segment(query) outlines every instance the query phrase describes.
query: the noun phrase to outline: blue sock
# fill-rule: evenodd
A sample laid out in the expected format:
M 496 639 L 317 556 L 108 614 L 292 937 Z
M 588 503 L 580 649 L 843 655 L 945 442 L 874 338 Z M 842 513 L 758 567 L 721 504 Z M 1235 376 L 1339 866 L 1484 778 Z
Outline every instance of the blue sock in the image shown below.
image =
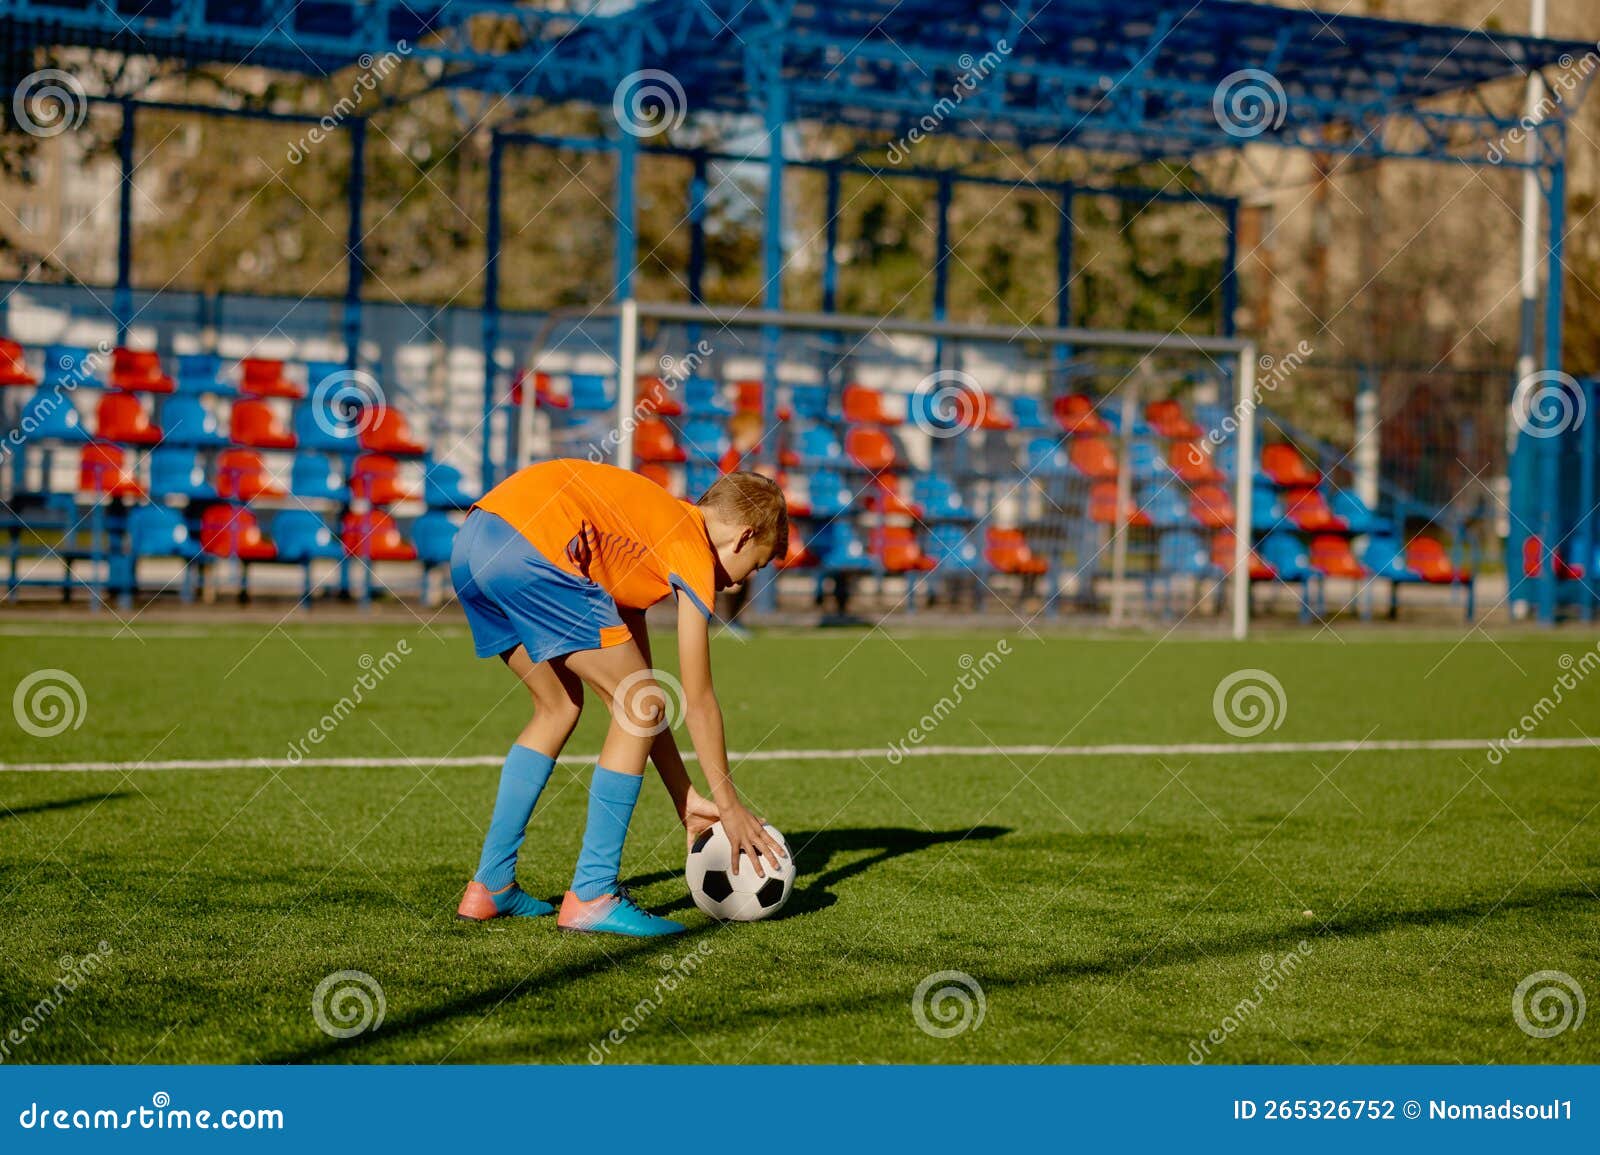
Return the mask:
M 513 745 L 506 758 L 499 783 L 497 799 L 475 878 L 492 892 L 502 889 L 514 881 L 517 856 L 535 805 L 554 768 L 554 761 L 550 756 L 520 745 Z
M 623 847 L 642 783 L 642 776 L 617 773 L 597 765 L 591 784 L 586 831 L 572 886 L 578 899 L 587 901 L 617 892 Z

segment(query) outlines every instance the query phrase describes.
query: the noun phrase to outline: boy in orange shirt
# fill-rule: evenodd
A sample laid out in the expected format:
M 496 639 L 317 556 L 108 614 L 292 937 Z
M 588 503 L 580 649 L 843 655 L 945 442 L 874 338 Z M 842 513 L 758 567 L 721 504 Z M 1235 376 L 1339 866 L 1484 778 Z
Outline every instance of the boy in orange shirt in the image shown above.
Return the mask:
M 555 908 L 523 892 L 515 881 L 516 858 L 535 803 L 581 713 L 585 684 L 608 703 L 612 718 L 592 780 L 583 849 L 557 921 L 561 929 L 649 936 L 681 932 L 682 924 L 648 914 L 633 903 L 619 883 L 622 850 L 648 757 L 654 763 L 691 837 L 720 819 L 735 849 L 734 871 L 745 854 L 761 876 L 763 855 L 775 869 L 783 847 L 740 802 L 728 771 L 722 715 L 712 686 L 709 647 L 710 609 L 717 591 L 737 586 L 787 549 L 786 505 L 776 483 L 750 472 L 722 476 L 696 504 L 679 501 L 649 479 L 613 466 L 558 459 L 524 468 L 492 490 L 473 508 L 455 541 L 451 576 L 480 657 L 499 656 L 533 695 L 534 715 L 507 756 L 479 867 L 457 911 L 469 920 L 550 914 Z M 694 789 L 677 750 L 652 666 L 644 609 L 676 592 L 679 657 L 686 723 L 712 792 L 708 801 Z

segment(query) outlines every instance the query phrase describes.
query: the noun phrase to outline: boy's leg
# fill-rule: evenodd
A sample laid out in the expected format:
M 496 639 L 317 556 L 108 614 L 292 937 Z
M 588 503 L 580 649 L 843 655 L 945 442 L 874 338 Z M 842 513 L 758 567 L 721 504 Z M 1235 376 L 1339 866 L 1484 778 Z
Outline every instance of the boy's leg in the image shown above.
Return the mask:
M 640 788 L 645 764 L 656 734 L 665 726 L 664 698 L 635 643 L 631 643 L 567 655 L 563 662 L 611 705 L 611 723 L 592 779 L 586 829 L 572 888 L 564 900 L 559 922 L 563 929 L 652 936 L 682 932 L 683 925 L 641 911 L 620 891 L 620 871 L 623 847 Z
M 508 666 L 530 690 L 535 713 L 508 754 L 502 770 L 495 807 L 477 871 L 457 911 L 461 918 L 480 920 L 507 915 L 533 917 L 553 912 L 553 906 L 526 894 L 515 883 L 516 859 L 535 805 L 552 772 L 557 757 L 580 716 L 583 698 L 581 680 L 550 662 L 533 663 L 520 645 L 504 656 Z

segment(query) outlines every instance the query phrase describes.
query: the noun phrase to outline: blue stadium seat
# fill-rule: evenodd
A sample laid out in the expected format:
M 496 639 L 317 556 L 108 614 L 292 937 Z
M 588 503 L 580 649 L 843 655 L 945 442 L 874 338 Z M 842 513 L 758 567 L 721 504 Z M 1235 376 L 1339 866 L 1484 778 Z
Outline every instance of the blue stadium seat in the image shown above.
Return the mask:
M 1422 576 L 1410 567 L 1406 558 L 1404 544 L 1396 537 L 1380 534 L 1370 538 L 1361 554 L 1361 562 L 1375 577 L 1394 582 L 1422 582 Z
M 1067 454 L 1056 438 L 1047 436 L 1034 438 L 1027 443 L 1024 467 L 1030 475 L 1047 477 L 1072 475 L 1076 472 L 1071 467 Z
M 800 431 L 796 440 L 795 448 L 802 465 L 827 468 L 843 462 L 843 448 L 836 434 L 826 426 L 812 425 Z
M 1154 481 L 1166 473 L 1167 469 L 1155 442 L 1151 439 L 1140 437 L 1132 441 L 1128 447 L 1129 461 L 1134 479 L 1141 481 Z
M 198 544 L 193 540 L 182 518 L 176 511 L 160 505 L 139 505 L 130 510 L 127 523 L 131 552 L 136 557 L 174 557 L 193 560 L 199 553 Z
M 926 518 L 931 520 L 946 519 L 969 519 L 970 515 L 960 493 L 951 481 L 935 473 L 916 478 L 913 489 L 913 499 L 924 508 Z
M 214 353 L 198 353 L 194 354 L 180 354 L 177 359 L 177 368 L 175 379 L 177 392 L 191 394 L 221 394 L 232 395 L 237 393 L 237 387 L 224 377 L 222 359 Z
M 1379 518 L 1355 493 L 1332 486 L 1323 486 L 1323 491 L 1333 515 L 1345 521 L 1352 535 L 1384 534 L 1392 531 L 1392 526 L 1387 520 Z
M 429 507 L 435 509 L 462 509 L 470 507 L 475 499 L 466 491 L 460 470 L 446 463 L 434 462 L 426 468 L 424 476 L 424 500 Z
M 809 480 L 809 493 L 812 517 L 823 519 L 835 518 L 847 511 L 852 504 L 853 494 L 840 473 L 823 468 L 813 473 Z M 813 551 L 820 553 L 817 544 L 812 542 Z
M 218 492 L 210 481 L 196 451 L 192 449 L 162 446 L 152 450 L 150 457 L 150 494 L 155 497 L 171 496 L 202 500 L 217 500 Z
M 175 395 L 163 400 L 160 416 L 166 444 L 188 447 L 221 447 L 229 444 L 229 437 L 222 432 L 216 417 L 199 396 Z
M 594 374 L 571 374 L 569 378 L 571 409 L 576 412 L 597 413 L 610 411 L 615 406 L 615 396 L 606 377 Z
M 59 344 L 49 346 L 45 349 L 41 389 L 59 385 L 71 388 L 87 386 L 97 386 L 100 382 L 100 372 L 105 368 L 93 360 L 90 350 L 85 347 Z
M 412 527 L 411 535 L 419 560 L 429 566 L 449 563 L 457 527 L 447 514 L 439 511 L 431 511 L 418 518 Z
M 1252 524 L 1258 532 L 1266 532 L 1278 526 L 1286 518 L 1286 507 L 1278 491 L 1267 478 L 1258 476 L 1252 490 L 1252 504 L 1251 508 Z
M 717 465 L 692 461 L 685 467 L 685 489 L 690 500 L 697 500 L 722 475 Z
M 1275 570 L 1280 580 L 1287 582 L 1305 582 L 1316 576 L 1316 571 L 1312 568 L 1308 551 L 1303 541 L 1295 534 L 1288 532 L 1267 533 L 1261 544 L 1259 552 L 1262 559 Z
M 1027 432 L 1038 432 L 1052 427 L 1045 414 L 1041 398 L 1028 394 L 1017 394 L 1009 397 L 1016 430 Z
M 797 385 L 790 385 L 790 404 L 795 416 L 803 419 L 826 422 L 833 419 L 830 410 L 830 389 L 824 385 Z
M 691 376 L 684 380 L 685 407 L 688 415 L 692 417 L 727 417 L 733 413 L 733 408 L 722 397 L 719 384 L 711 379 Z
M 359 438 L 357 429 L 342 405 L 314 394 L 311 398 L 296 405 L 293 413 L 292 428 L 299 448 L 332 451 L 355 451 L 359 449 Z
M 690 462 L 718 463 L 731 446 L 723 424 L 715 418 L 695 417 L 685 421 L 680 430 L 679 443 L 685 451 Z
M 819 530 L 811 545 L 819 557 L 820 568 L 825 574 L 874 573 L 880 568 L 854 527 L 840 519 Z
M 973 533 L 963 526 L 948 523 L 931 526 L 928 537 L 928 552 L 938 565 L 938 572 L 961 571 L 968 573 L 979 573 L 985 569 L 979 545 Z
M 17 426 L 26 441 L 40 441 L 55 440 L 79 443 L 87 443 L 93 439 L 83 427 L 81 417 L 70 392 L 65 387 L 41 385 L 26 404 L 18 420 Z
M 937 389 L 919 388 L 907 397 L 908 419 L 922 428 L 943 431 L 954 430 L 963 420 L 962 406 L 953 404 L 938 405 L 940 393 Z
M 350 492 L 332 461 L 327 457 L 320 454 L 299 454 L 294 459 L 291 472 L 291 492 L 300 497 L 343 501 L 349 498 Z
M 316 559 L 337 560 L 344 556 L 343 547 L 322 517 L 312 511 L 297 509 L 287 509 L 278 513 L 272 522 L 271 537 L 277 546 L 277 561 L 304 564 Z
M 1188 493 L 1183 487 L 1171 483 L 1158 486 L 1141 504 L 1143 511 L 1149 515 L 1152 525 L 1157 528 L 1172 528 L 1193 525 Z
M 1158 549 L 1158 562 L 1160 570 L 1170 575 L 1193 576 L 1208 576 L 1215 571 L 1206 543 L 1199 534 L 1189 530 L 1179 530 L 1162 535 Z

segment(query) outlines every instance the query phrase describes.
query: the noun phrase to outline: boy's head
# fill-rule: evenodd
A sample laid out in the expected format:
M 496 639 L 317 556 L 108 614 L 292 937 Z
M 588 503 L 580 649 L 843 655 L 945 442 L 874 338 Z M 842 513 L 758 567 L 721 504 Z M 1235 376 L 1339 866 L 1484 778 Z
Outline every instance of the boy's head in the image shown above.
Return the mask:
M 788 548 L 788 519 L 785 499 L 779 486 L 769 478 L 750 472 L 735 472 L 720 477 L 700 498 L 698 504 L 705 518 L 709 538 L 716 555 L 716 588 L 725 589 L 739 585 L 772 560 L 786 556 Z

